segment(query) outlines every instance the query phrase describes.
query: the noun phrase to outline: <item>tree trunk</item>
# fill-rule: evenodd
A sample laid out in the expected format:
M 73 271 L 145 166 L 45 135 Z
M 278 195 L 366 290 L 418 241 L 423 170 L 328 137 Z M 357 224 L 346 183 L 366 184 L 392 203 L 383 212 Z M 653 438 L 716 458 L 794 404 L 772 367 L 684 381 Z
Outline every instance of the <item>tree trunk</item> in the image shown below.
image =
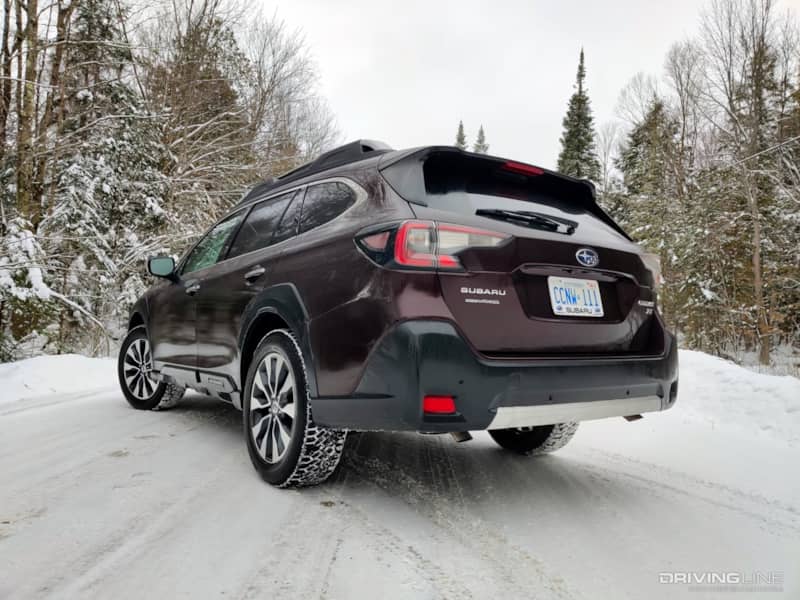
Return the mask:
M 754 299 L 757 317 L 758 342 L 759 346 L 759 362 L 763 365 L 768 365 L 770 361 L 771 346 L 770 339 L 770 331 L 764 299 L 761 252 L 761 225 L 759 216 L 758 199 L 752 185 L 748 182 L 748 201 L 752 222 L 752 260 Z
M 10 26 L 11 4 L 11 0 L 3 0 L 4 11 L 3 15 L 2 36 L 0 40 L 0 75 L 3 79 L 0 83 L 0 159 L 4 156 L 6 141 L 8 119 L 10 112 L 10 108 L 12 84 L 11 76 L 12 60 L 12 54 L 9 44 Z
M 18 119 L 18 134 L 17 209 L 22 216 L 36 223 L 39 216 L 33 192 L 35 182 L 34 177 L 35 171 L 34 166 L 33 149 L 34 107 L 38 45 L 38 0 L 28 0 L 27 7 L 27 21 L 24 36 L 26 44 L 25 70 Z
M 61 99 L 61 106 L 63 110 L 64 90 L 61 84 L 62 64 L 67 45 L 68 31 L 68 26 L 76 1 L 65 4 L 59 3 L 57 19 L 55 47 L 52 60 L 49 87 L 43 113 L 38 126 L 38 139 L 39 157 L 35 171 L 38 180 L 35 186 L 35 196 L 40 199 L 45 197 L 43 186 L 48 158 L 56 159 L 48 152 L 41 151 L 46 145 L 48 129 L 56 123 L 55 96 L 59 95 Z

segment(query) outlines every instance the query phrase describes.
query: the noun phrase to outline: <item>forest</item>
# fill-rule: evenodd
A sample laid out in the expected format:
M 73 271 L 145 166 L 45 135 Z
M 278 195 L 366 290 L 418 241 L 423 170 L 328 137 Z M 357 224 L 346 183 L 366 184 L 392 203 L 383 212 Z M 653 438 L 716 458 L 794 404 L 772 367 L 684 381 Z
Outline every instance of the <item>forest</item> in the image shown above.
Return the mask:
M 147 285 L 143 267 L 146 256 L 161 252 L 178 253 L 242 195 L 247 186 L 274 173 L 279 174 L 313 157 L 337 138 L 334 119 L 324 99 L 316 93 L 316 72 L 300 32 L 248 5 L 212 0 L 181 0 L 144 4 L 126 0 L 4 0 L 0 48 L 0 360 L 44 352 L 106 353 L 124 328 L 130 306 Z
M 674 43 L 665 58 L 663 73 L 658 77 L 638 74 L 621 93 L 618 122 L 605 124 L 597 134 L 598 171 L 595 175 L 602 203 L 640 243 L 661 256 L 664 285 L 661 294 L 661 310 L 686 347 L 737 359 L 744 352 L 756 353 L 762 366 L 770 363 L 774 348 L 790 349 L 800 347 L 800 44 L 796 15 L 778 10 L 772 0 L 712 0 L 701 14 L 698 36 Z

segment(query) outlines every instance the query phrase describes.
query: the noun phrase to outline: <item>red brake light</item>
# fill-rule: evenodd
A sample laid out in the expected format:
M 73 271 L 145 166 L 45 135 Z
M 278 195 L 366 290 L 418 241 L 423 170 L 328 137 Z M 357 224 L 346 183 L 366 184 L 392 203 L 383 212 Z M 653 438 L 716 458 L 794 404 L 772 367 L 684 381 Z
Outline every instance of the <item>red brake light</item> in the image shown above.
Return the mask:
M 497 246 L 512 236 L 507 234 L 459 225 L 426 221 L 405 221 L 395 228 L 368 234 L 356 238 L 357 244 L 374 262 L 391 267 L 431 270 L 448 270 L 463 271 L 463 267 L 456 254 L 467 248 Z M 395 241 L 391 246 L 392 235 Z
M 453 396 L 434 396 L 430 395 L 423 398 L 423 412 L 430 414 L 452 414 L 456 412 L 454 400 Z
M 400 226 L 396 234 L 394 260 L 399 265 L 417 267 L 428 267 L 432 268 L 436 267 L 435 244 L 433 229 L 433 223 L 427 222 L 407 221 Z
M 440 268 L 447 269 L 461 269 L 461 264 L 457 257 L 446 255 L 440 255 L 438 258 L 438 264 Z
M 534 176 L 542 175 L 545 172 L 540 168 L 522 163 L 511 161 L 507 161 L 502 168 L 506 170 L 525 175 Z

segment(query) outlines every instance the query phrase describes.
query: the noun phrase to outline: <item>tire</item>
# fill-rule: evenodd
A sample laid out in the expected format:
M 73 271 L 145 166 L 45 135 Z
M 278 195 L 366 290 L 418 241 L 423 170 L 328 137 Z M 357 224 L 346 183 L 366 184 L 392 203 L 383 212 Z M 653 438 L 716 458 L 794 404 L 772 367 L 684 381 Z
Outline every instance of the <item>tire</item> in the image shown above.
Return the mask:
M 147 375 L 152 366 L 152 358 L 145 328 L 142 326 L 131 329 L 123 341 L 118 358 L 118 376 L 121 389 L 127 401 L 132 407 L 140 410 L 167 409 L 175 406 L 183 396 L 185 391 L 183 387 L 156 381 Z
M 568 422 L 559 424 L 538 426 L 522 428 L 513 428 L 488 431 L 492 438 L 503 448 L 525 455 L 540 455 L 550 453 L 560 449 L 570 441 L 577 430 L 579 423 L 575 422 Z
M 347 432 L 319 427 L 313 421 L 309 399 L 305 366 L 298 344 L 288 330 L 275 330 L 263 338 L 256 350 L 249 368 L 243 394 L 243 425 L 249 456 L 256 470 L 266 482 L 282 488 L 309 486 L 324 482 L 335 470 L 341 457 Z

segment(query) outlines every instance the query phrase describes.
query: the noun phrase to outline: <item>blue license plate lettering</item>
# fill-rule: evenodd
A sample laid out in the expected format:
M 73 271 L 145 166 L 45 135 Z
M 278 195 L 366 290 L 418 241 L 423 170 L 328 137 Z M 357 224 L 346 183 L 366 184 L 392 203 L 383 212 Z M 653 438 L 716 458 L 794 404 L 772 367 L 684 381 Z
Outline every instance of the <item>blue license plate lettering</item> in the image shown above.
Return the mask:
M 604 316 L 602 300 L 597 280 L 556 277 L 548 277 L 548 287 L 552 310 L 558 316 L 599 317 Z

